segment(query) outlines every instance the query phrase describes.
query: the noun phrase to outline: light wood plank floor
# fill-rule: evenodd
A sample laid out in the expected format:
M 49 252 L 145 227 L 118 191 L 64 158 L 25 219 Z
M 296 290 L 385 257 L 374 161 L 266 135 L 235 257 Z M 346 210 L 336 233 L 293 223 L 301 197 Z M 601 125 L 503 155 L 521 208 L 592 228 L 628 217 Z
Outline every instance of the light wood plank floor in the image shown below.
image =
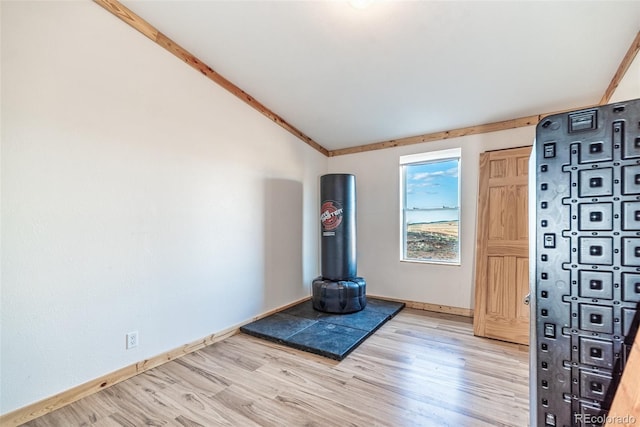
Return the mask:
M 201 350 L 156 368 L 25 424 L 34 427 L 50 426 L 341 426 L 528 426 L 528 347 L 473 337 L 471 319 L 405 308 L 345 359 L 339 362 L 284 347 L 243 334 L 239 334 Z

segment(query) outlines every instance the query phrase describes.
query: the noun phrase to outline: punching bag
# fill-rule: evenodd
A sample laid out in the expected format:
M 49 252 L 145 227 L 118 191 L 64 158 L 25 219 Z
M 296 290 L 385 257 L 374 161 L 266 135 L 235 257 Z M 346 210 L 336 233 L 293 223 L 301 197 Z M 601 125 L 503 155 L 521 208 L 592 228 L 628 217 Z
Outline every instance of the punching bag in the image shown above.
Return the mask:
M 321 270 L 323 279 L 336 280 L 342 280 L 355 277 L 357 269 L 356 248 L 356 215 L 355 176 L 347 174 L 330 174 L 321 177 L 321 225 L 322 229 Z
M 356 203 L 355 176 L 348 174 L 329 174 L 321 177 L 320 203 L 321 243 L 321 269 L 322 275 L 314 280 L 312 286 L 312 301 L 314 309 L 325 312 L 343 314 L 350 313 L 362 310 L 366 305 L 366 281 L 357 275 L 356 234 Z

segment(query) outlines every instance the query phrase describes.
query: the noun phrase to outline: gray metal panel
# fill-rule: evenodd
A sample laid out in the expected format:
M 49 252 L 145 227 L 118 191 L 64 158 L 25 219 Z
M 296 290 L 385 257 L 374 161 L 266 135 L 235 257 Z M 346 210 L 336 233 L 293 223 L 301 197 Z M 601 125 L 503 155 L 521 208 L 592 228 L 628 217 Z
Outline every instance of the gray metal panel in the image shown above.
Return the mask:
M 630 343 L 638 328 L 640 292 L 640 99 L 585 110 L 548 116 L 538 124 L 536 135 L 534 175 L 535 195 L 531 204 L 535 209 L 535 225 L 531 232 L 535 275 L 532 281 L 532 323 L 535 339 L 531 340 L 532 378 L 532 426 L 586 426 L 587 416 L 605 415 L 608 410 L 625 363 Z

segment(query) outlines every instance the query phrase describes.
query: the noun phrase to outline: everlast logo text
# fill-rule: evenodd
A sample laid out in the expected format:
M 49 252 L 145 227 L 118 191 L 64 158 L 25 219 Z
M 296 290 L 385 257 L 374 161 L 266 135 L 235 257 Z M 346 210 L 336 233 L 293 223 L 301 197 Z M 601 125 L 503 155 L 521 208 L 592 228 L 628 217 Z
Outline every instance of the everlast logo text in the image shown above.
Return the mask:
M 334 230 L 340 225 L 342 221 L 343 209 L 339 203 L 334 201 L 326 201 L 322 204 L 321 211 L 321 221 L 323 230 L 327 231 Z

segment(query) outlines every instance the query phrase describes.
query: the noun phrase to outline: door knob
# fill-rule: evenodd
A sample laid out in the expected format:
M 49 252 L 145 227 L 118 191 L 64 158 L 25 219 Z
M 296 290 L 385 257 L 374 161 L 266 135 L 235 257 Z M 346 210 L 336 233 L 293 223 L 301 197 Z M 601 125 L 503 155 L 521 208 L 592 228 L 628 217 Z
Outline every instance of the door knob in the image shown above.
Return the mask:
M 525 305 L 529 305 L 530 303 L 530 293 L 526 295 L 523 301 Z

